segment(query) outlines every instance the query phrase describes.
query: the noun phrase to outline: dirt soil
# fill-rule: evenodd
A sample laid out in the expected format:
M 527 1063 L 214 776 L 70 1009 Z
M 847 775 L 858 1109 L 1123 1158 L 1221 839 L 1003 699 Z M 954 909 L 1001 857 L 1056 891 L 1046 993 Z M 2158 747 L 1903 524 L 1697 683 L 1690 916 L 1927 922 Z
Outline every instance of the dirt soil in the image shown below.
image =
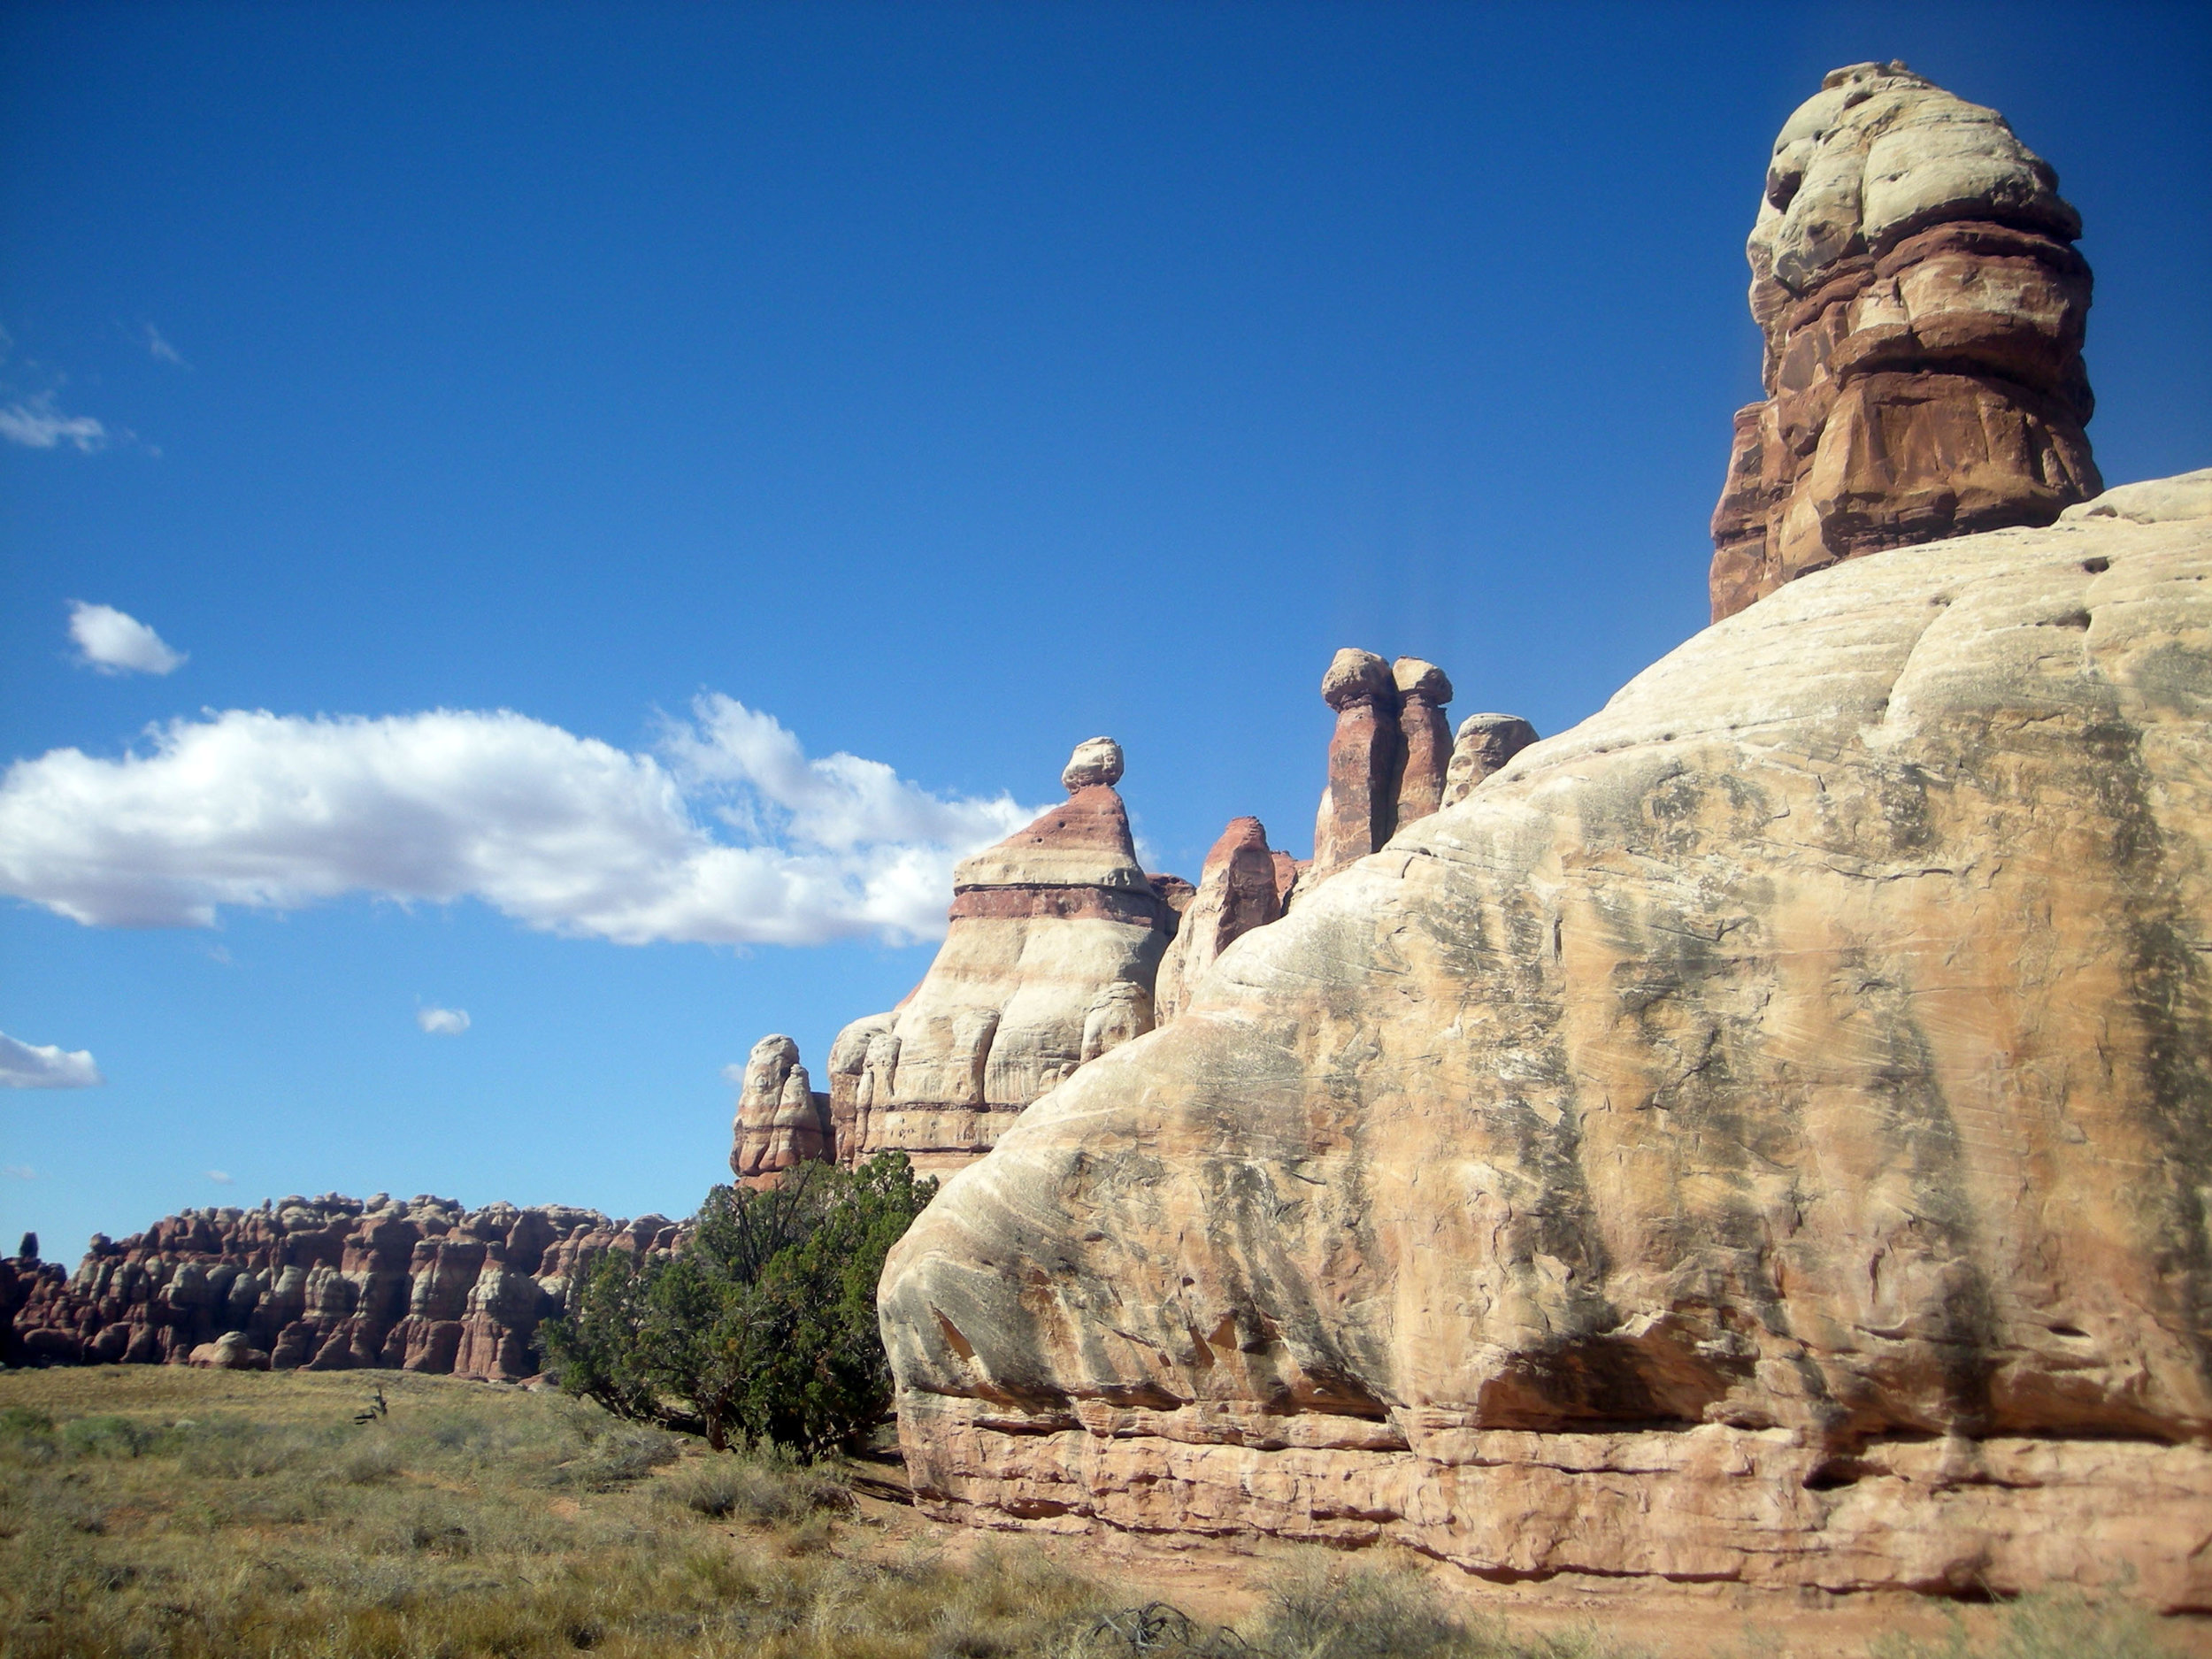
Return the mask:
M 1864 1655 L 1870 1641 L 1894 1633 L 1939 1643 L 1959 1624 L 1978 1648 L 1998 1631 L 2002 1613 L 1996 1608 L 1901 1594 L 1835 1595 L 1815 1592 L 1763 1591 L 1723 1585 L 1671 1585 L 1591 1576 L 1564 1576 L 1542 1583 L 1498 1586 L 1403 1549 L 1360 1551 L 1360 1560 L 1418 1569 L 1463 1607 L 1533 1632 L 1595 1631 L 1620 1643 L 1666 1659 L 1813 1659 Z M 925 1546 L 958 1556 L 994 1540 L 1019 1536 L 1070 1568 L 1123 1590 L 1130 1605 L 1166 1601 L 1201 1621 L 1227 1625 L 1254 1609 L 1271 1571 L 1311 1557 L 1313 1547 L 1205 1539 L 1148 1538 L 1118 1532 L 1001 1533 L 933 1522 L 907 1505 L 862 1496 L 861 1511 L 878 1529 L 886 1551 Z M 2161 1619 L 2159 1635 L 2177 1654 L 2212 1655 L 2212 1617 Z

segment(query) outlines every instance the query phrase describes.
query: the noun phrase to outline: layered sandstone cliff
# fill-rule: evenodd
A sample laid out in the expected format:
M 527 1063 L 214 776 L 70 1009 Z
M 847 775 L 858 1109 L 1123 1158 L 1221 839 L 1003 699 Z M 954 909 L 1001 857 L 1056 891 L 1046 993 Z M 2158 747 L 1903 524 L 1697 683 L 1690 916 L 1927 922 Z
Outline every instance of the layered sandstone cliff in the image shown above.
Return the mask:
M 1713 519 L 1712 615 L 1725 618 L 1798 575 L 1863 553 L 2006 526 L 2042 525 L 2101 488 L 2084 429 L 2093 407 L 2081 353 L 2092 275 L 2072 244 L 2082 228 L 2048 165 L 2024 147 L 1997 112 L 1966 103 L 1893 62 L 1837 69 L 1778 136 L 1748 251 L 1751 311 L 1765 334 L 1764 401 L 1739 411 L 1727 481 Z
M 2008 1591 L 2046 1580 L 2136 1581 L 2162 1606 L 2212 1608 L 2212 1251 L 2204 1187 L 2212 1119 L 2212 473 L 2116 492 L 2062 520 L 1859 557 L 1793 582 L 1663 658 L 1579 727 L 1540 744 L 1225 950 L 1179 1019 L 1076 1072 L 949 1181 L 887 1263 L 879 1299 L 910 1471 L 933 1512 L 996 1524 L 1259 1532 L 1345 1544 L 1389 1538 L 1501 1579 L 1578 1572 L 1801 1586 Z
M 531 1341 L 540 1322 L 560 1314 L 570 1282 L 607 1250 L 641 1253 L 673 1248 L 676 1225 L 657 1215 L 623 1223 L 590 1210 L 496 1204 L 472 1211 L 442 1198 L 356 1200 L 328 1194 L 312 1201 L 295 1196 L 253 1211 L 234 1208 L 184 1211 L 119 1243 L 97 1234 L 76 1272 L 28 1259 L 9 1264 L 15 1285 L 0 1301 L 14 1302 L 8 1363 L 172 1363 L 236 1368 L 395 1369 L 514 1381 L 539 1369 Z

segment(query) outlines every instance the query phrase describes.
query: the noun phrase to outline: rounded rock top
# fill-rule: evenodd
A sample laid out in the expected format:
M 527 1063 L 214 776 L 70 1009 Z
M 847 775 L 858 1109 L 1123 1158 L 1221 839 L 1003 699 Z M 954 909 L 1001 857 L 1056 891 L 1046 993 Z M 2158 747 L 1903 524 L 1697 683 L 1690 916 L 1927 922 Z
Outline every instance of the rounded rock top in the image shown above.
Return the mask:
M 1424 659 L 1402 657 L 1394 662 L 1392 672 L 1394 684 L 1401 695 L 1406 697 L 1418 696 L 1429 703 L 1440 706 L 1449 703 L 1454 695 L 1451 680 L 1439 666 Z
M 1124 774 L 1124 754 L 1120 745 L 1112 738 L 1102 736 L 1089 739 L 1077 746 L 1062 774 L 1062 782 L 1071 795 L 1084 787 L 1100 785 L 1111 786 L 1118 782 Z
M 1321 695 L 1329 706 L 1340 711 L 1361 700 L 1390 695 L 1394 688 L 1390 669 L 1382 658 L 1373 653 L 1354 648 L 1345 648 L 1336 653 L 1321 682 Z

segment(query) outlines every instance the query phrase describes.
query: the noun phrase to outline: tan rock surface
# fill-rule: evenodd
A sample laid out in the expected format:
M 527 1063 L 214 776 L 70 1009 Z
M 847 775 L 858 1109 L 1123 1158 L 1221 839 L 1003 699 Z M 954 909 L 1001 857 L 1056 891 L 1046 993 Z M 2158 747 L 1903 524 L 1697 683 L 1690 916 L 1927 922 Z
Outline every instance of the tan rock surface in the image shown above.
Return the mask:
M 743 1072 L 733 1134 L 731 1168 L 739 1184 L 754 1188 L 772 1185 L 789 1171 L 805 1163 L 835 1160 L 832 1097 L 813 1092 L 795 1041 L 785 1035 L 773 1034 L 761 1039 L 751 1050 Z
M 957 866 L 948 935 L 922 982 L 886 1023 L 861 1022 L 868 1033 L 853 1087 L 856 1159 L 898 1148 L 926 1171 L 956 1169 L 988 1150 L 1005 1123 L 1080 1065 L 1151 1029 L 1154 977 L 1175 924 L 1175 910 L 1138 864 L 1124 803 L 1107 777 L 1119 778 L 1123 755 L 1111 739 L 1094 739 L 1079 747 L 1063 775 L 1071 797 L 1019 832 Z M 851 1063 L 860 1030 L 848 1026 L 833 1066 Z
M 2212 1125 L 2212 523 L 2112 517 L 1899 549 L 1798 580 L 1654 664 L 1583 726 L 1548 741 L 1237 946 L 1175 1023 L 1086 1066 L 956 1177 L 891 1256 L 880 1293 L 910 1466 L 934 1512 L 1009 1525 L 1256 1532 L 1340 1543 L 1395 1540 L 1502 1579 L 1572 1572 L 1849 1588 L 2116 1581 L 2172 1608 L 2212 1602 L 2212 1262 L 2204 1185 Z
M 1896 64 L 1862 64 L 1832 72 L 1778 136 L 1747 255 L 1752 266 L 1751 310 L 1766 337 L 1763 380 L 1769 399 L 1739 411 L 1727 482 L 1713 520 L 1712 609 L 1717 620 L 1803 573 L 1863 553 L 2006 526 L 2043 524 L 2101 488 L 2084 427 L 2094 407 L 2081 354 L 2092 275 L 2071 245 L 2082 228 L 2047 164 L 2024 147 L 1998 113 L 1964 102 Z
M 1276 921 L 1282 913 L 1282 895 L 1279 889 L 1279 855 L 1268 849 L 1265 828 L 1256 818 L 1244 817 L 1232 820 L 1206 856 L 1198 889 L 1161 964 L 1154 996 L 1156 1020 L 1163 1025 L 1179 1012 L 1197 982 L 1227 946 L 1253 929 Z
M 1442 804 L 1456 804 L 1482 781 L 1502 770 L 1513 757 L 1539 739 L 1532 725 L 1519 717 L 1495 713 L 1480 713 L 1470 716 L 1458 726 L 1448 765 Z

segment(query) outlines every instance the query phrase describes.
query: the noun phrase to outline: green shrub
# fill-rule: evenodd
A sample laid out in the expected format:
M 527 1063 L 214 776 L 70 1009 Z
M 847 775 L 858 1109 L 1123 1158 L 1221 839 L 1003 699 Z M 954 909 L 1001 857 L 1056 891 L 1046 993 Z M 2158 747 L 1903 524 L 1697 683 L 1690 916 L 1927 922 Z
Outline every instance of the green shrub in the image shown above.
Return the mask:
M 890 1378 L 877 1325 L 874 1294 L 886 1254 L 934 1194 L 934 1181 L 917 1179 L 903 1154 L 885 1153 L 854 1172 L 810 1163 L 781 1186 L 763 1191 L 714 1187 L 676 1256 L 643 1261 L 610 1253 L 572 1294 L 569 1315 L 541 1327 L 540 1344 L 568 1389 L 629 1418 L 704 1435 L 713 1448 L 772 1442 L 807 1459 L 860 1444 L 890 1406 Z
M 763 1525 L 800 1521 L 816 1514 L 845 1512 L 854 1506 L 848 1486 L 824 1467 L 808 1467 L 778 1456 L 720 1454 L 662 1483 L 664 1496 L 706 1517 Z

